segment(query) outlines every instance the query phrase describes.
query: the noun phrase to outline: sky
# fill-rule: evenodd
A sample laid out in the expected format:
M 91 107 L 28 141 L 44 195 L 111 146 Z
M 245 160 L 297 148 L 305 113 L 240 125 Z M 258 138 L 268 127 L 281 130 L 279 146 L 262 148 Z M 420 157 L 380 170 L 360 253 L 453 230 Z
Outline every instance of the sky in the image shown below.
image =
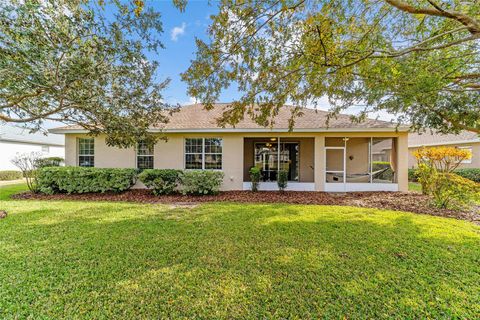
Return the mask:
M 210 22 L 210 15 L 217 13 L 217 3 L 211 2 L 210 6 L 208 1 L 196 0 L 189 0 L 185 11 L 181 12 L 174 7 L 171 0 L 155 0 L 146 2 L 147 6 L 151 6 L 161 13 L 164 32 L 162 39 L 165 49 L 161 49 L 157 58 L 160 63 L 158 74 L 160 79 L 171 78 L 168 88 L 162 93 L 166 102 L 171 103 L 188 104 L 196 101 L 187 95 L 187 85 L 181 81 L 180 74 L 188 69 L 190 62 L 194 59 L 196 50 L 195 36 L 204 40 L 208 39 L 207 34 L 207 29 Z M 230 101 L 232 97 L 227 94 L 223 99 Z
M 195 41 L 195 37 L 205 40 L 208 40 L 207 29 L 211 21 L 210 16 L 218 11 L 218 3 L 214 1 L 200 0 L 189 0 L 186 8 L 183 13 L 174 7 L 171 0 L 151 0 L 146 2 L 147 6 L 151 6 L 161 13 L 164 32 L 161 39 L 166 49 L 161 49 L 159 53 L 155 58 L 160 62 L 158 73 L 160 79 L 170 78 L 171 81 L 168 87 L 163 93 L 165 101 L 169 103 L 182 105 L 194 103 L 196 101 L 187 95 L 187 87 L 185 83 L 181 81 L 180 74 L 188 69 L 190 63 L 195 57 L 196 48 Z M 240 95 L 232 89 L 223 93 L 219 102 L 230 102 Z M 384 112 L 373 114 L 369 117 L 377 118 L 384 120 L 391 120 L 392 116 Z M 329 110 L 328 99 L 325 97 L 319 100 L 320 109 Z M 362 108 L 351 108 L 348 112 L 355 113 Z

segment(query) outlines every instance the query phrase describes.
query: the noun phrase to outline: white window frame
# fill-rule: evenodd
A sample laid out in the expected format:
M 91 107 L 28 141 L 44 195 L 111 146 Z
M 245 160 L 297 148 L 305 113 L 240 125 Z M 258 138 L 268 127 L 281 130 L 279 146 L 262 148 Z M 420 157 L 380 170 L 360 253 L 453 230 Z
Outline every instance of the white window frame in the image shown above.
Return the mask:
M 81 156 L 86 157 L 86 156 L 91 157 L 93 157 L 93 166 L 91 167 L 95 167 L 95 139 L 93 138 L 77 138 L 77 151 L 78 149 L 77 156 L 77 166 L 80 166 L 80 158 Z M 80 141 L 82 140 L 93 140 L 93 154 L 81 154 L 80 151 L 81 151 L 80 146 Z
M 207 170 L 222 171 L 223 169 L 223 163 L 224 157 L 223 152 L 224 148 L 223 143 L 223 138 L 219 137 L 185 137 L 184 140 L 183 152 L 184 168 L 186 170 Z M 187 154 L 201 154 L 202 164 L 202 168 L 200 169 L 196 169 L 186 168 L 186 158 Z M 205 166 L 205 156 L 206 154 L 211 155 L 216 155 L 220 154 L 221 156 L 221 168 L 219 169 L 206 169 Z M 221 153 L 206 153 L 205 150 L 205 140 L 208 139 L 219 139 L 221 142 Z M 202 151 L 203 152 L 199 153 L 186 152 L 186 143 L 187 139 L 201 139 L 202 141 L 202 148 L 201 146 Z
M 456 148 L 461 149 L 466 149 L 470 151 L 471 153 L 471 157 L 470 159 L 466 159 L 462 161 L 461 160 L 461 164 L 471 164 L 473 159 L 473 150 L 472 146 L 459 146 Z
M 139 149 L 138 144 L 140 143 L 137 143 L 137 147 L 135 149 L 136 158 L 136 162 L 135 164 L 137 169 L 141 169 L 138 166 L 138 158 L 139 156 L 144 157 L 151 157 L 152 159 L 152 164 L 153 164 L 151 169 L 153 169 L 155 167 L 154 158 L 155 149 L 155 145 L 152 146 L 151 154 L 145 154 L 139 155 L 138 153 Z M 142 170 L 145 169 L 147 169 L 148 168 L 142 168 Z

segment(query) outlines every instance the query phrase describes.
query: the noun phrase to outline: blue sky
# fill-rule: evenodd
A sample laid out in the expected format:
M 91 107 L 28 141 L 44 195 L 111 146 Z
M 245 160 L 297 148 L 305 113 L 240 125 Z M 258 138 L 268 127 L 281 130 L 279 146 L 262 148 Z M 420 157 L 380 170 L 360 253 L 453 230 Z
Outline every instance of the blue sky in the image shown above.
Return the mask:
M 185 11 L 181 12 L 174 7 L 171 0 L 155 0 L 153 1 L 147 1 L 147 5 L 152 6 L 161 13 L 164 32 L 162 39 L 166 49 L 160 50 L 158 57 L 160 64 L 158 71 L 159 79 L 170 78 L 171 82 L 169 86 L 164 92 L 164 97 L 167 102 L 184 104 L 191 103 L 192 99 L 186 93 L 187 88 L 186 84 L 181 81 L 180 74 L 188 68 L 192 59 L 194 59 L 196 50 L 195 37 L 203 39 L 207 39 L 207 29 L 210 22 L 210 15 L 217 12 L 217 3 L 212 1 L 210 4 L 206 1 L 197 0 L 195 1 L 189 0 Z M 226 95 L 221 99 L 227 101 L 232 101 L 232 96 Z

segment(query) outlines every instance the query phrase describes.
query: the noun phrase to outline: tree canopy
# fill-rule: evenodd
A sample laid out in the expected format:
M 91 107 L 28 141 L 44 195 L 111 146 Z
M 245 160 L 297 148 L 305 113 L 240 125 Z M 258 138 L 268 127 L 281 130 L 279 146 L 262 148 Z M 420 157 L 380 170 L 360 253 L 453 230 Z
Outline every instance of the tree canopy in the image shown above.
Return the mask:
M 288 103 L 300 106 L 316 105 L 320 98 L 327 96 L 332 106 L 333 115 L 352 106 L 364 106 L 357 119 L 361 120 L 371 111 L 384 110 L 396 115 L 399 122 L 410 123 L 417 130 L 428 127 L 444 132 L 457 132 L 463 129 L 480 132 L 480 4 L 475 0 L 384 0 L 251 0 L 247 1 L 221 0 L 219 13 L 214 16 L 209 30 L 210 41 L 197 40 L 197 56 L 182 77 L 188 84 L 190 94 L 209 106 L 218 99 L 223 90 L 233 85 L 237 87 L 241 95 L 220 120 L 220 124 L 236 124 L 243 116 L 245 111 L 262 125 L 272 124 L 279 108 Z M 292 120 L 300 111 L 298 107 L 292 114 Z
M 95 134 L 107 133 L 107 144 L 124 147 L 132 146 L 140 139 L 153 139 L 146 133 L 150 124 L 167 122 L 169 108 L 162 100 L 161 91 L 168 83 L 168 79 L 159 81 L 155 73 L 159 63 L 150 58 L 148 53 L 154 53 L 163 46 L 158 37 L 163 32 L 159 13 L 145 6 L 142 1 L 125 2 L 115 1 L 50 0 L 41 1 L 24 0 L 1 1 L 0 8 L 0 121 L 23 124 L 34 130 L 40 130 L 47 119 L 79 125 Z

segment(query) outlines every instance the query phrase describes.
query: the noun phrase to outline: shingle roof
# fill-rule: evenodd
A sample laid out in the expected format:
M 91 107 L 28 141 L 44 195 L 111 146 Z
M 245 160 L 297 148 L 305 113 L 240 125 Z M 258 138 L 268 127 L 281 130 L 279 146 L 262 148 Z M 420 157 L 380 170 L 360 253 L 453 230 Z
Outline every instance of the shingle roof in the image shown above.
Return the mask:
M 467 143 L 476 142 L 480 142 L 479 134 L 467 131 L 463 131 L 458 134 L 444 134 L 431 132 L 420 133 L 409 133 L 409 147 L 427 146 L 432 145 L 452 144 Z
M 181 107 L 178 111 L 173 113 L 168 124 L 160 126 L 156 125 L 152 125 L 152 129 L 162 129 L 168 131 L 220 130 L 225 128 L 218 127 L 217 121 L 228 108 L 229 104 L 224 103 L 214 104 L 213 109 L 209 110 L 205 109 L 202 104 L 194 104 Z M 368 119 L 360 123 L 352 122 L 350 115 L 339 115 L 335 118 L 331 118 L 327 127 L 327 118 L 328 112 L 320 110 L 305 108 L 301 108 L 302 115 L 295 119 L 294 131 L 300 129 L 304 131 L 310 129 L 314 130 L 325 129 L 369 129 L 378 130 L 382 129 L 393 130 L 397 128 L 397 124 L 380 120 Z M 289 122 L 294 107 L 290 106 L 281 107 L 278 114 L 274 119 L 274 122 L 271 128 L 266 128 L 256 123 L 247 115 L 234 127 L 227 125 L 225 129 L 241 130 L 243 131 L 264 129 L 281 130 L 288 130 L 289 126 Z M 71 130 L 79 130 L 83 128 L 76 126 L 68 126 L 53 129 L 52 132 L 59 132 Z M 406 129 L 404 128 L 398 128 L 400 130 Z
M 38 144 L 49 145 L 64 146 L 64 137 L 59 136 L 50 134 L 49 135 L 45 135 L 39 132 L 34 133 L 30 133 L 28 129 L 22 127 L 11 125 L 7 125 L 3 124 L 5 125 L 0 125 L 0 141 L 8 141 L 25 143 Z

